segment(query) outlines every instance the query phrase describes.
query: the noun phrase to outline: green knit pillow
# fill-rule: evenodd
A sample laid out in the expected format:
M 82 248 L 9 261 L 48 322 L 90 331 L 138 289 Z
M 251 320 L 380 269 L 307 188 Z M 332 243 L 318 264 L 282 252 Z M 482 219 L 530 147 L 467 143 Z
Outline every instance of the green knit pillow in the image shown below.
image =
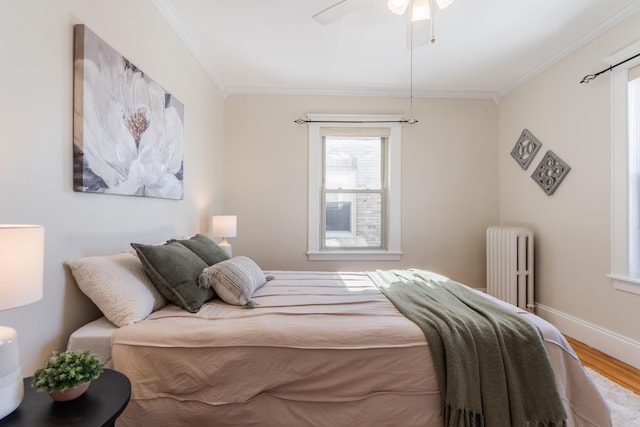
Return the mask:
M 219 262 L 224 261 L 230 258 L 227 252 L 219 246 L 211 239 L 201 234 L 196 234 L 195 236 L 189 239 L 178 240 L 173 239 L 168 242 L 178 242 L 185 246 L 200 257 L 209 266 L 213 265 Z
M 198 286 L 198 278 L 203 269 L 207 267 L 206 262 L 185 246 L 177 241 L 172 241 L 162 245 L 147 245 L 135 243 L 131 243 L 142 263 L 145 271 L 157 289 L 164 297 L 180 307 L 190 312 L 197 312 L 206 301 L 212 298 L 214 294 L 211 289 L 203 289 Z

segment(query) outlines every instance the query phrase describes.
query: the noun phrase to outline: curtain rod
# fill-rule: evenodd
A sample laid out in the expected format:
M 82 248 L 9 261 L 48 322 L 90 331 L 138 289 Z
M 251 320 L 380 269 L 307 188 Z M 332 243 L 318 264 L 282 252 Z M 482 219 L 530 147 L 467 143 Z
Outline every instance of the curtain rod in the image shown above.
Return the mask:
M 393 121 L 394 120 L 386 120 L 388 121 L 383 120 L 359 121 L 337 120 L 329 120 L 325 121 L 321 120 L 310 120 L 298 119 L 293 122 L 298 124 L 311 123 L 346 123 L 355 124 L 378 123 L 401 123 L 414 124 L 419 122 L 415 119 L 397 120 Z
M 639 56 L 640 56 L 640 53 L 637 54 L 604 69 L 594 74 L 587 75 L 579 82 L 582 83 L 588 83 L 592 80 L 593 80 L 601 74 L 607 71 L 611 71 L 612 69 L 617 67 Z

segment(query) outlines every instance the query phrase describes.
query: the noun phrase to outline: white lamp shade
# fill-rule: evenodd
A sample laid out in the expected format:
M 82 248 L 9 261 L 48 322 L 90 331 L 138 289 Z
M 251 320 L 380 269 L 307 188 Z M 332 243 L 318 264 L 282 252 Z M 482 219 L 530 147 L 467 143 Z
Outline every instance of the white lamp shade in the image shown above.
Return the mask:
M 220 237 L 224 238 L 229 237 L 236 237 L 237 229 L 237 216 L 233 215 L 220 215 L 212 217 L 212 237 Z
M 42 298 L 43 284 L 44 242 L 44 227 L 39 225 L 0 225 L 0 310 L 17 307 L 37 301 Z

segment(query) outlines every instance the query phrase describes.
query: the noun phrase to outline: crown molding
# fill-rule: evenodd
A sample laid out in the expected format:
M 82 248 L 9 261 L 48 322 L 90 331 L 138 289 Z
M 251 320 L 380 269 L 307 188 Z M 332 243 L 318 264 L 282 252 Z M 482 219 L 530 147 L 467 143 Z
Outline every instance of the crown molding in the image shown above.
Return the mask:
M 174 9 L 168 0 L 152 0 L 154 4 L 161 14 L 185 44 L 188 49 L 204 69 L 211 79 L 218 87 L 225 97 L 228 93 L 228 87 L 214 69 L 208 62 L 204 54 L 189 32 L 177 16 Z
M 498 91 L 500 98 L 527 82 L 566 57 L 623 21 L 630 16 L 640 10 L 640 2 L 636 0 L 629 0 L 627 3 L 606 19 L 599 25 L 586 32 L 554 53 L 518 79 Z
M 348 96 L 371 97 L 409 97 L 410 93 L 406 90 L 390 90 L 375 88 L 349 88 L 331 89 L 309 88 L 291 88 L 287 89 L 276 87 L 228 87 L 228 94 L 252 94 L 275 95 L 301 95 Z M 498 93 L 491 91 L 414 91 L 413 98 L 436 98 L 459 99 L 491 99 L 495 101 L 498 99 Z

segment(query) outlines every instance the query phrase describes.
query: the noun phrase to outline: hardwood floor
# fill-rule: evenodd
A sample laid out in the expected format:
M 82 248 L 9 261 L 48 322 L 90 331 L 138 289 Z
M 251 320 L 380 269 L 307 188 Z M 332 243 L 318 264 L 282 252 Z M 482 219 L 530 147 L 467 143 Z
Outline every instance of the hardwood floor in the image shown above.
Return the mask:
M 576 352 L 583 364 L 588 367 L 637 394 L 640 394 L 640 370 L 633 367 L 611 357 L 589 346 L 570 337 L 566 337 Z

